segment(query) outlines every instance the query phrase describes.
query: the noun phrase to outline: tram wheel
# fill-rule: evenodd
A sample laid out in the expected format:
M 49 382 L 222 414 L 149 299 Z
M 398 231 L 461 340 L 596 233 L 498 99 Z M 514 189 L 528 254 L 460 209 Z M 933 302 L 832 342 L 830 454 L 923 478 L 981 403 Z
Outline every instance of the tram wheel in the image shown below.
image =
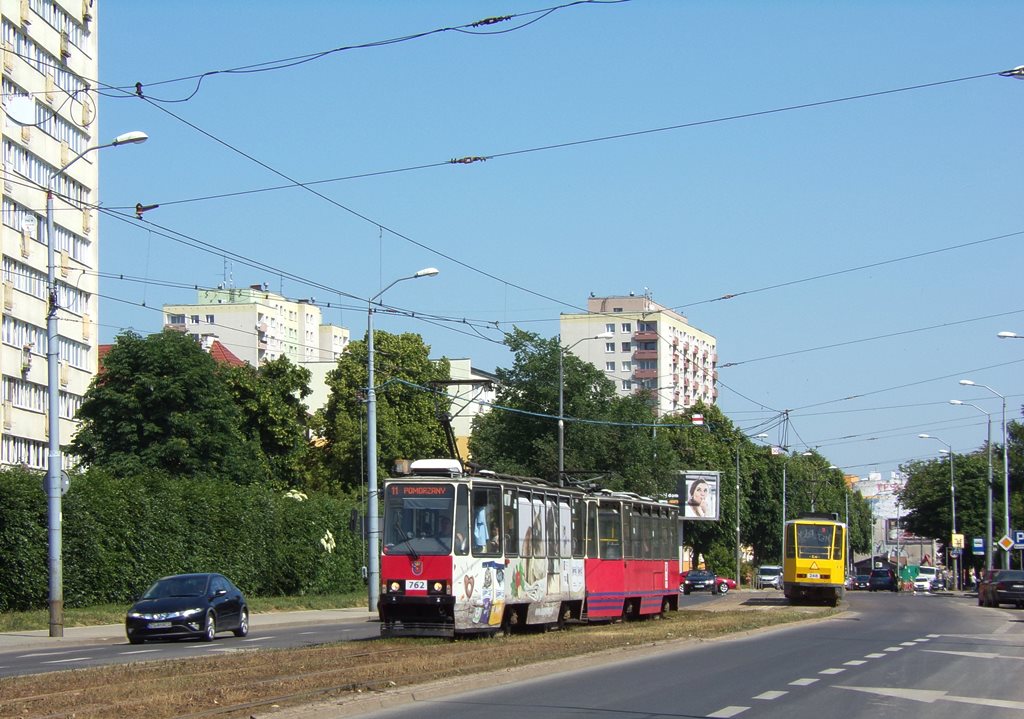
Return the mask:
M 506 607 L 503 617 L 501 627 L 501 632 L 503 636 L 510 636 L 520 625 L 520 617 L 519 612 L 516 608 L 510 607 Z

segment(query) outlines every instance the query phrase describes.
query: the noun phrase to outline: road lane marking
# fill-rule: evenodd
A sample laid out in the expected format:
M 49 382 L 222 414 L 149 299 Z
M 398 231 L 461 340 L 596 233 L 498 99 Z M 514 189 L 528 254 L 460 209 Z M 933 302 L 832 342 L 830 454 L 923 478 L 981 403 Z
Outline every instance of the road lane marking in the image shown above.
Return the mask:
M 910 689 L 894 687 L 860 687 L 836 685 L 837 688 L 846 689 L 884 696 L 911 700 L 929 704 L 939 701 L 946 701 L 960 703 L 1011 709 L 1024 710 L 1024 702 L 1019 701 L 1003 700 L 985 697 L 972 697 L 952 695 L 943 690 Z
M 871 653 L 865 656 L 866 659 L 873 659 L 882 658 L 888 655 L 881 653 Z
M 919 638 L 913 641 L 916 643 L 923 643 L 931 641 L 931 638 L 927 637 L 923 638 Z
M 943 635 L 937 634 L 930 634 L 925 636 L 932 638 L 939 638 Z
M 755 699 L 764 700 L 768 701 L 776 699 L 788 694 L 788 691 L 771 690 L 763 693 L 752 698 Z
M 1024 657 L 1020 656 L 1004 655 L 993 652 L 974 652 L 946 650 L 924 650 L 933 653 L 938 653 L 975 658 L 990 659 L 1007 659 L 1020 661 L 1024 661 Z
M 868 663 L 864 660 L 851 660 L 844 663 L 844 666 L 859 666 Z
M 792 681 L 788 685 L 797 686 L 807 686 L 814 683 L 820 680 L 817 678 L 803 678 Z
M 136 650 L 125 651 L 118 653 L 121 655 L 131 655 L 156 652 L 162 651 L 158 649 L 140 649 Z
M 741 713 L 749 709 L 751 707 L 741 706 L 728 706 L 707 715 L 708 719 L 728 719 Z
M 267 640 L 275 638 L 274 636 L 260 636 L 260 637 L 244 639 L 243 642 L 255 642 Z
M 883 650 L 885 652 L 894 653 L 892 652 L 897 652 L 902 650 L 902 647 L 896 646 L 891 646 L 893 647 L 888 647 Z
M 899 645 L 905 647 L 912 646 L 916 646 L 916 643 L 912 641 L 907 641 L 909 642 L 903 642 Z
M 84 656 L 82 657 L 74 657 L 57 660 L 51 660 L 42 663 L 44 664 L 56 664 L 76 662 L 85 661 L 94 658 L 92 657 Z
M 827 675 L 833 675 L 845 672 L 847 670 L 843 668 L 827 668 L 829 669 L 822 670 L 817 673 Z
M 76 650 L 69 649 L 69 650 L 46 652 L 39 652 L 21 655 L 17 657 L 21 659 L 28 658 L 34 658 L 52 656 L 58 656 L 72 653 Z M 83 651 L 82 649 L 77 651 Z

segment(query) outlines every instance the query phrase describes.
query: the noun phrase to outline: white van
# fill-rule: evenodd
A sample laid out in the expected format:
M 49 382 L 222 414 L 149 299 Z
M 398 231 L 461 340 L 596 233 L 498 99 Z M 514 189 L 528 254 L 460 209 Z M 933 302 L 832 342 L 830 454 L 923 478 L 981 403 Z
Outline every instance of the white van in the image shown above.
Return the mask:
M 914 579 L 914 591 L 928 591 L 932 589 L 932 583 L 937 577 L 937 569 L 932 566 L 920 566 L 917 575 Z

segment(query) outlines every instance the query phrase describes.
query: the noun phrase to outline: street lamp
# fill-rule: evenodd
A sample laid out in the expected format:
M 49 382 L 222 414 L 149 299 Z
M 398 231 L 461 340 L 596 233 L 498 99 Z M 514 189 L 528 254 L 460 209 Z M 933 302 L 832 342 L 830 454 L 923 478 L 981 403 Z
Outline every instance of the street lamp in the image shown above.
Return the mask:
M 60 355 L 58 321 L 59 293 L 56 281 L 54 215 L 54 186 L 56 179 L 72 165 L 88 153 L 108 147 L 145 142 L 149 138 L 143 131 L 133 131 L 117 136 L 109 143 L 88 147 L 52 173 L 47 180 L 46 209 L 49 306 L 47 310 L 48 430 L 48 458 L 46 484 L 48 524 L 49 614 L 49 637 L 63 637 L 63 615 L 61 474 L 62 462 L 60 445 L 59 360 Z
M 380 572 L 377 473 L 377 441 L 376 398 L 374 374 L 375 354 L 374 350 L 373 303 L 394 285 L 402 281 L 435 276 L 439 274 L 439 270 L 431 267 L 419 270 L 413 275 L 397 278 L 368 300 L 367 363 L 368 379 L 367 402 L 367 466 L 368 504 L 367 508 L 369 556 L 368 585 L 368 595 L 369 611 L 376 611 L 379 598 L 379 576 Z
M 562 347 L 560 336 L 559 340 L 558 364 L 559 372 L 558 379 L 559 399 L 558 430 L 558 479 L 560 483 L 564 476 L 564 354 L 579 344 L 585 341 L 599 339 L 610 339 L 614 337 L 613 333 L 608 331 L 592 336 L 584 337 L 566 347 Z
M 851 564 L 849 550 L 850 546 L 849 533 L 850 535 L 849 514 L 849 488 L 843 478 L 842 484 L 844 495 L 846 534 L 845 548 L 844 546 L 847 569 Z M 834 465 L 830 465 L 828 470 L 840 470 L 838 466 Z
M 950 465 L 951 493 L 951 520 L 952 530 L 949 547 L 957 550 L 953 545 L 953 537 L 956 533 L 956 516 L 955 493 L 954 468 L 954 457 L 951 445 L 945 442 L 939 438 L 928 434 L 918 434 L 919 438 L 935 440 L 946 446 Z M 955 558 L 955 566 L 956 574 L 955 585 L 958 590 L 961 588 L 960 567 L 960 559 L 958 553 Z
M 1002 424 L 1003 446 L 1004 484 L 1004 536 L 1010 537 L 1010 515 L 1009 492 L 1009 470 L 1008 447 L 1006 416 L 1006 397 L 987 385 L 980 384 L 968 379 L 960 379 L 959 384 L 963 386 L 974 386 L 983 388 L 1002 399 Z M 1009 567 L 1009 550 L 1004 558 L 1007 560 L 1005 569 Z
M 991 414 L 987 412 L 977 405 L 959 400 L 949 400 L 950 404 L 956 406 L 970 406 L 987 416 L 988 478 L 986 535 L 985 542 L 985 563 L 987 571 L 992 569 L 992 530 L 993 476 L 991 429 Z

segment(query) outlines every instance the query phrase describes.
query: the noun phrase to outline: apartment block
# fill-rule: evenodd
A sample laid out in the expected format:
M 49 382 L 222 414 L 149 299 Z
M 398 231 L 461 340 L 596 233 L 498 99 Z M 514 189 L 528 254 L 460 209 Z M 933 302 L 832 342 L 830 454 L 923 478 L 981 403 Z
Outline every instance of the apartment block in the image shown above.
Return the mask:
M 717 343 L 715 337 L 690 325 L 686 317 L 657 303 L 646 293 L 641 296 L 632 295 L 588 298 L 586 313 L 562 314 L 560 320 L 561 343 L 564 348 L 601 370 L 614 382 L 621 396 L 640 393 L 647 397 L 659 416 L 683 411 L 700 401 L 710 405 L 717 399 Z M 600 334 L 608 338 L 595 339 Z
M 198 290 L 196 304 L 180 305 L 164 305 L 165 327 L 185 332 L 199 339 L 215 337 L 238 358 L 255 366 L 285 356 L 294 363 L 336 362 L 349 343 L 349 330 L 337 326 L 323 323 L 321 309 L 310 300 L 292 300 L 267 290 L 266 285 L 253 285 L 247 288 L 219 288 Z
M 3 402 L 0 429 L 0 465 L 20 465 L 42 470 L 48 463 L 49 419 L 47 317 L 51 294 L 46 223 L 46 189 L 52 185 L 54 194 L 54 264 L 58 331 L 60 444 L 68 443 L 76 430 L 73 418 L 97 369 L 98 271 L 98 183 L 101 152 L 86 152 L 98 145 L 98 94 L 88 79 L 99 77 L 95 9 L 92 0 L 0 0 L 0 30 L 2 37 L 3 180 L 0 249 L 2 256 L 2 342 L 0 346 L 0 378 Z

